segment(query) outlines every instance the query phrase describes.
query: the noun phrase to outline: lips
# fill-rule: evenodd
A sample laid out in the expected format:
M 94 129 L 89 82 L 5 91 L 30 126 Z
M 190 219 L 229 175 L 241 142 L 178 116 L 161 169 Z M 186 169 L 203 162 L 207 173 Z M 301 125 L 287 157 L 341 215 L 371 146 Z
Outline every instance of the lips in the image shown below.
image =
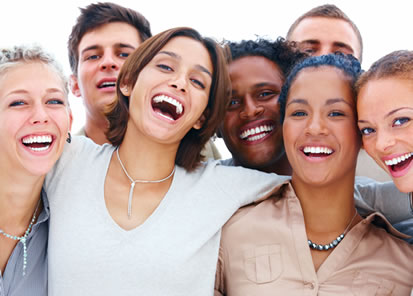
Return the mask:
M 100 80 L 97 84 L 97 88 L 102 89 L 111 89 L 111 90 L 115 89 L 116 85 L 116 78 L 107 78 Z
M 35 152 L 41 152 L 47 150 L 51 145 L 53 141 L 53 136 L 49 134 L 44 134 L 46 135 L 31 135 L 23 137 L 21 141 L 23 145 L 27 147 L 31 150 Z
M 266 124 L 261 124 L 254 127 L 251 127 L 243 130 L 239 135 L 240 139 L 250 142 L 253 142 L 259 140 L 263 138 L 272 132 L 275 127 L 275 125 L 271 123 L 264 123 Z
M 151 102 L 153 110 L 158 114 L 163 117 L 169 120 L 174 121 L 178 120 L 184 113 L 184 108 L 181 102 L 169 96 L 165 95 L 158 95 L 154 97 L 153 97 Z

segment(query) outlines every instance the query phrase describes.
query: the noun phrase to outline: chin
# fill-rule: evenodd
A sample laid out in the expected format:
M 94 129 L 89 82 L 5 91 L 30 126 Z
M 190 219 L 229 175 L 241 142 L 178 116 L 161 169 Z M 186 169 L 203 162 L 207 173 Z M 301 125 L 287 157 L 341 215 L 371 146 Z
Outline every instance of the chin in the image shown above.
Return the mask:
M 413 178 L 411 177 L 406 177 L 402 180 L 397 178 L 393 178 L 393 181 L 395 185 L 400 192 L 407 193 L 413 192 Z

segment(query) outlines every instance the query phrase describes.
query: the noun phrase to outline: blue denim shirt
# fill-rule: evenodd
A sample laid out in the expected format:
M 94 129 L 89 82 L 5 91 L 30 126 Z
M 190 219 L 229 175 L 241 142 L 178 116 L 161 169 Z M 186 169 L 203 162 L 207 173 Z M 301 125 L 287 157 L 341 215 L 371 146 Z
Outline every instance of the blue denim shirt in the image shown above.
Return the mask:
M 49 204 L 45 192 L 42 191 L 43 210 L 40 214 L 38 219 L 27 238 L 27 260 L 26 273 L 23 277 L 23 245 L 20 241 L 14 249 L 8 261 L 3 274 L 0 273 L 0 296 L 47 296 L 47 248 L 49 224 Z

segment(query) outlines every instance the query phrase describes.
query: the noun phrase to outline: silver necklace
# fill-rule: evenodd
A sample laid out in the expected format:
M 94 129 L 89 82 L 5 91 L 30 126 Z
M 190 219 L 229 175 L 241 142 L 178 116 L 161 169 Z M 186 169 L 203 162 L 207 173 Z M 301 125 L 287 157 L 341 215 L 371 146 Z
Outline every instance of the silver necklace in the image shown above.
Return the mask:
M 128 173 L 125 168 L 120 158 L 119 153 L 119 146 L 116 150 L 118 160 L 126 176 L 127 176 L 131 183 L 129 194 L 128 203 L 128 208 L 127 213 L 129 220 L 131 216 L 133 191 L 136 183 L 160 183 L 165 181 L 169 179 L 174 173 L 176 168 L 174 165 L 174 167 L 170 174 L 166 177 L 162 179 L 156 180 L 133 180 Z
M 343 233 L 340 235 L 330 243 L 328 244 L 323 245 L 315 243 L 308 239 L 308 243 L 310 248 L 321 251 L 324 251 L 335 248 L 343 239 L 347 232 L 350 226 L 354 220 L 357 214 L 357 211 L 355 211 L 355 213 L 349 224 L 347 226 Z
M 22 236 L 19 236 L 11 235 L 7 233 L 0 229 L 0 234 L 10 239 L 15 240 L 22 242 L 23 246 L 23 275 L 24 277 L 26 273 L 27 261 L 27 238 L 36 219 L 36 214 L 38 210 L 40 203 L 40 199 L 39 199 L 31 220 L 31 221 L 28 227 Z

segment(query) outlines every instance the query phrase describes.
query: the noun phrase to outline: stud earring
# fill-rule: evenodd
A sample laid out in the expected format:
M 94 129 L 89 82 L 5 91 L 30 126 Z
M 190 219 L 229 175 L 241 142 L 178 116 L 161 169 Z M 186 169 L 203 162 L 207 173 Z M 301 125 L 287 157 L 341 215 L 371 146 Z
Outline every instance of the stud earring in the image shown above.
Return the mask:
M 67 143 L 71 143 L 72 137 L 71 138 L 71 134 L 72 133 L 68 132 L 68 136 L 66 140 Z

